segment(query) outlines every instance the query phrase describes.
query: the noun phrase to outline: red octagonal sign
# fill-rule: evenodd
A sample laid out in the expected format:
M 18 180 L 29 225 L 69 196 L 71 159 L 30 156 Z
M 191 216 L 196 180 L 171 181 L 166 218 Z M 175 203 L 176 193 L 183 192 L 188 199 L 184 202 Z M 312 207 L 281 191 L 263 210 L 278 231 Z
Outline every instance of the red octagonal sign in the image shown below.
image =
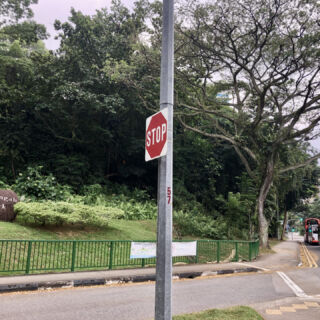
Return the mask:
M 166 155 L 167 151 L 167 125 L 168 109 L 166 108 L 146 119 L 146 129 L 145 152 L 145 160 L 147 161 Z

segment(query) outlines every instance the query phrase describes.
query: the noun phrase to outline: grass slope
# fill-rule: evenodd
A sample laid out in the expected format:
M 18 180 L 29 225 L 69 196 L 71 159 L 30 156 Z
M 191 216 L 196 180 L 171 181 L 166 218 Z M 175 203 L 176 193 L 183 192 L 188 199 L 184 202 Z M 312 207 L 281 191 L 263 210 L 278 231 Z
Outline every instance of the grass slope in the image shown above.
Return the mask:
M 46 240 L 60 240 L 58 239 L 86 240 L 90 239 L 95 240 L 156 240 L 156 221 L 152 220 L 138 221 L 116 220 L 111 220 L 108 227 L 104 229 L 90 228 L 78 229 L 80 228 L 64 227 L 44 228 L 28 226 L 24 226 L 17 223 L 4 222 L 0 222 L 0 239 L 14 239 L 39 240 L 37 239 Z
M 108 227 L 102 228 L 86 227 L 82 229 L 78 227 L 44 227 L 28 226 L 22 225 L 16 222 L 4 222 L 0 221 L 0 239 L 13 240 L 156 240 L 157 220 L 124 220 L 114 219 L 109 222 Z M 208 239 L 194 236 L 184 236 L 178 239 L 187 240 Z M 176 239 L 175 235 L 173 233 L 173 238 Z

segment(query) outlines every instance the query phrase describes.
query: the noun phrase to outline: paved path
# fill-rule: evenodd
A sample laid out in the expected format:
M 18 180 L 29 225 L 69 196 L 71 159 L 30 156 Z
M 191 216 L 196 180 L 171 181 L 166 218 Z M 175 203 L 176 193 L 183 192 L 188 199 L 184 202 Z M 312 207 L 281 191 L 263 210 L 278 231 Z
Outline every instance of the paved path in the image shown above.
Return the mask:
M 273 249 L 275 252 L 275 254 L 261 256 L 257 261 L 250 263 L 253 266 L 266 268 L 272 270 L 286 270 L 290 269 L 295 268 L 299 265 L 301 261 L 300 256 L 300 242 L 303 241 L 303 237 L 299 236 L 296 233 L 292 241 L 290 236 L 290 240 L 282 242 L 275 246 Z

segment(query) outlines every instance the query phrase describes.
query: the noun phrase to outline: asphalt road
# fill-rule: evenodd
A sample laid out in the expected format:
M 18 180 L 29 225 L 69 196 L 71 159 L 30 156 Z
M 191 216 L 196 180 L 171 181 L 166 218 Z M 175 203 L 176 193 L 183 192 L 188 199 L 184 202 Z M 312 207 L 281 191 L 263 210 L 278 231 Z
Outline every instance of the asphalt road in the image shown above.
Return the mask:
M 311 252 L 316 256 L 318 260 L 315 262 L 317 262 L 319 266 L 320 264 L 320 246 L 318 245 L 314 245 L 306 244 L 307 249 Z
M 11 320 L 44 320 L 74 320 L 99 319 L 136 320 L 152 319 L 154 315 L 154 284 L 144 284 L 142 285 L 127 285 L 115 287 L 103 287 L 68 289 L 29 293 L 4 294 L 0 296 L 0 319 Z M 194 312 L 214 308 L 221 308 L 236 305 L 247 305 L 295 296 L 291 289 L 284 282 L 276 272 L 271 274 L 254 274 L 238 276 L 191 280 L 174 282 L 173 289 L 173 313 L 177 314 Z
M 260 263 L 270 271 L 266 273 L 237 274 L 226 276 L 180 281 L 174 281 L 173 286 L 173 314 L 189 313 L 214 308 L 222 308 L 237 305 L 248 305 L 253 307 L 257 310 L 268 320 L 302 320 L 306 319 L 315 320 L 320 319 L 320 268 L 296 268 L 299 262 L 298 254 L 292 254 L 292 242 L 285 242 L 277 247 L 276 254 L 268 257 L 262 257 L 259 261 L 251 263 L 257 266 Z M 0 294 L 0 320 L 65 320 L 98 320 L 102 319 L 106 320 L 136 320 L 153 319 L 154 313 L 154 283 L 113 286 L 108 286 L 66 289 L 5 294 Z M 320 261 L 320 246 L 307 246 L 314 256 L 319 257 L 318 264 Z M 306 311 L 298 309 L 313 301 L 318 302 L 317 307 L 308 307 Z M 271 313 L 280 311 L 281 315 L 276 316 Z M 286 308 L 291 311 L 281 311 L 280 308 Z M 301 237 L 292 241 L 301 241 Z

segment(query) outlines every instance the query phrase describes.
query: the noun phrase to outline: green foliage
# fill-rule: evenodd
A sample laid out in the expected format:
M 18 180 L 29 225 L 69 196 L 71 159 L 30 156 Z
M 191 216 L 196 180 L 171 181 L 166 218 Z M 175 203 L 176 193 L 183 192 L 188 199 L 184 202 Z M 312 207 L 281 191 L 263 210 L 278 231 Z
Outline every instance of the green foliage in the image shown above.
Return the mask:
M 174 231 L 179 237 L 187 235 L 192 235 L 210 238 L 213 239 L 226 239 L 227 233 L 227 225 L 221 218 L 215 220 L 210 217 L 201 214 L 189 213 L 181 211 L 175 211 L 173 217 Z
M 115 185 L 103 188 L 101 185 L 96 184 L 87 186 L 83 189 L 84 196 L 81 197 L 77 196 L 69 200 L 72 202 L 78 202 L 93 205 L 107 206 L 120 209 L 121 213 L 117 215 L 117 219 L 132 220 L 143 220 L 156 219 L 157 215 L 157 206 L 155 202 L 151 200 L 145 190 L 141 190 L 135 189 L 131 191 L 124 185 Z M 178 237 L 191 235 L 216 239 L 223 239 L 227 234 L 226 223 L 222 222 L 222 218 L 214 219 L 212 216 L 204 215 L 205 209 L 194 199 L 190 199 L 184 198 L 185 205 L 180 204 L 185 210 L 178 210 L 174 212 L 174 230 Z M 180 201 L 183 201 L 180 195 Z M 237 237 L 233 234 L 233 238 Z
M 53 173 L 54 175 L 60 183 L 69 185 L 76 191 L 80 191 L 83 185 L 90 175 L 90 170 L 88 160 L 84 155 L 78 154 L 67 155 L 63 154 L 55 154 L 48 164 L 53 168 Z
M 316 200 L 311 203 L 307 205 L 306 205 L 302 208 L 297 208 L 297 212 L 301 212 L 301 210 L 304 214 L 304 218 L 310 217 L 319 218 L 320 218 L 320 200 L 318 197 Z
M 33 16 L 33 13 L 31 9 L 30 10 L 30 5 L 38 3 L 38 0 L 1 0 L 0 3 L 0 26 L 4 23 L 9 22 L 12 20 L 16 21 L 24 17 L 29 18 Z
M 90 185 L 84 186 L 82 192 L 85 196 L 85 200 L 86 204 L 96 204 L 97 201 L 100 195 L 101 196 L 104 192 L 103 187 L 99 184 L 93 184 L 95 185 Z
M 47 39 L 48 35 L 46 32 L 46 29 L 44 25 L 37 24 L 36 22 L 32 21 L 24 21 L 23 23 L 5 26 L 2 31 L 10 41 L 18 40 L 22 43 L 29 45 L 33 43 L 37 43 L 39 40 L 43 40 Z
M 144 163 L 144 131 L 145 119 L 159 103 L 161 24 L 162 5 L 160 1 L 150 4 L 143 0 L 136 2 L 131 11 L 115 0 L 109 10 L 99 10 L 91 17 L 73 9 L 67 22 L 56 21 L 55 26 L 61 41 L 57 54 L 47 51 L 42 41 L 48 36 L 43 26 L 31 21 L 17 22 L 20 18 L 32 16 L 30 6 L 37 0 L 1 0 L 0 8 L 0 188 L 9 187 L 34 200 L 64 200 L 71 204 L 97 206 L 118 209 L 117 218 L 126 220 L 155 219 L 157 214 L 155 199 L 157 195 L 157 161 Z M 258 57 L 242 61 L 239 70 L 235 70 L 237 81 L 236 86 L 243 103 L 237 97 L 228 79 L 214 83 L 214 74 L 225 62 L 224 50 L 216 50 L 207 55 L 205 51 L 213 42 L 219 48 L 231 40 L 217 33 L 218 42 L 213 40 L 219 28 L 211 28 L 205 23 L 214 19 L 218 24 L 229 19 L 215 20 L 222 12 L 233 12 L 235 21 L 248 13 L 243 10 L 239 10 L 234 0 L 229 0 L 221 5 L 221 12 L 213 9 L 210 4 L 190 5 L 188 25 L 179 25 L 180 18 L 185 21 L 183 10 L 177 12 L 175 93 L 178 106 L 185 124 L 204 130 L 212 139 L 187 130 L 174 118 L 174 207 L 177 212 L 175 222 L 178 231 L 184 234 L 204 234 L 209 237 L 218 238 L 226 237 L 246 239 L 257 231 L 256 199 L 270 153 L 273 149 L 273 141 L 281 138 L 277 130 L 283 128 L 284 139 L 289 125 L 280 125 L 292 116 L 275 112 L 274 101 L 285 102 L 289 87 L 295 83 L 284 74 L 284 82 L 277 83 L 266 77 L 254 76 L 255 81 L 246 81 L 251 78 L 245 72 L 260 70 Z M 314 194 L 318 176 L 312 163 L 312 169 L 303 168 L 280 175 L 280 170 L 293 164 L 303 162 L 308 156 L 307 147 L 289 138 L 274 155 L 274 182 L 265 201 L 265 214 L 268 220 L 274 220 L 275 212 L 293 208 L 300 200 Z M 252 31 L 249 17 L 240 20 L 244 28 L 235 30 L 231 35 L 239 47 L 227 46 L 240 52 L 226 70 L 234 68 L 237 61 L 247 56 L 246 51 L 259 52 L 253 46 L 264 41 L 262 36 L 250 42 L 255 31 L 265 32 L 264 27 L 272 28 L 265 42 L 266 56 L 262 50 L 263 63 L 272 61 L 270 71 L 274 76 L 291 58 L 284 38 L 297 39 L 296 49 L 311 61 L 314 57 L 309 54 L 313 44 L 318 42 L 316 35 L 318 29 L 306 22 L 314 40 L 304 30 L 305 38 L 298 40 L 298 35 L 281 38 L 275 23 L 268 23 L 263 2 L 252 6 L 252 14 L 258 13 L 258 27 Z M 247 160 L 247 166 L 253 170 L 249 175 L 244 174 L 245 168 L 238 157 L 239 150 Z M 262 96 L 257 100 L 255 88 L 250 87 L 256 80 Z M 218 98 L 218 93 L 227 93 L 233 100 Z M 257 60 L 257 68 L 243 68 Z M 203 41 L 209 41 L 203 48 L 196 48 Z M 283 65 L 279 68 L 273 65 L 281 61 Z M 200 105 L 199 113 L 191 109 Z M 218 64 L 212 64 L 212 53 Z M 226 135 L 227 142 L 217 138 Z M 251 31 L 244 35 L 239 34 L 244 30 Z M 199 43 L 193 43 L 200 34 Z M 35 162 L 44 166 L 35 168 Z M 276 87 L 269 91 L 269 84 Z M 259 117 L 259 105 L 263 113 Z M 284 47 L 279 51 L 279 43 Z M 261 81 L 266 81 L 266 88 Z
M 17 178 L 13 187 L 18 194 L 23 195 L 34 200 L 39 200 L 43 199 L 50 200 L 61 200 L 65 198 L 70 192 L 70 188 L 66 186 L 62 186 L 57 182 L 55 177 L 51 174 L 45 176 L 42 172 L 43 166 L 36 166 L 34 167 L 28 167 L 24 172 L 19 174 L 18 178 Z
M 180 210 L 185 212 L 189 212 L 202 213 L 207 212 L 203 204 L 198 201 L 195 194 L 188 191 L 188 190 L 184 184 L 182 184 L 181 180 L 175 179 L 174 182 L 174 207 L 176 210 Z
M 8 183 L 8 181 L 4 173 L 4 167 L 1 167 L 0 165 L 0 189 L 9 189 L 11 188 Z
M 255 206 L 255 199 L 249 199 L 243 196 L 239 193 L 235 193 L 229 192 L 227 201 L 225 203 L 225 220 L 228 226 L 228 230 L 227 234 L 229 239 L 245 239 L 249 240 L 252 235 L 251 225 L 252 221 L 252 217 Z
M 145 202 L 140 202 L 133 199 L 129 199 L 126 197 L 120 195 L 112 200 L 109 204 L 122 210 L 124 215 L 118 217 L 127 220 L 142 220 L 155 219 L 157 216 L 157 207 L 155 203 L 151 201 Z
M 116 216 L 118 219 L 133 220 L 144 220 L 155 219 L 157 214 L 157 207 L 154 201 L 149 200 L 149 197 L 145 190 L 139 190 L 135 188 L 132 192 L 125 186 L 115 186 L 112 190 L 108 190 L 100 185 L 96 183 L 95 185 L 85 186 L 83 190 L 84 194 L 83 201 L 85 204 L 107 206 L 120 209 L 122 213 Z M 117 194 L 113 193 L 116 189 L 123 193 Z
M 17 222 L 24 224 L 29 224 L 45 226 L 55 226 L 72 225 L 86 227 L 84 226 L 102 227 L 106 227 L 110 219 L 121 213 L 120 209 L 96 206 L 89 206 L 81 204 L 73 204 L 65 202 L 58 202 L 49 201 L 45 202 L 31 202 L 27 203 L 21 202 L 15 205 L 15 210 L 17 214 Z
M 175 316 L 171 319 L 176 320 L 263 320 L 263 318 L 253 309 L 249 307 L 243 306 L 239 306 L 226 309 L 213 309 L 197 313 L 187 314 Z

